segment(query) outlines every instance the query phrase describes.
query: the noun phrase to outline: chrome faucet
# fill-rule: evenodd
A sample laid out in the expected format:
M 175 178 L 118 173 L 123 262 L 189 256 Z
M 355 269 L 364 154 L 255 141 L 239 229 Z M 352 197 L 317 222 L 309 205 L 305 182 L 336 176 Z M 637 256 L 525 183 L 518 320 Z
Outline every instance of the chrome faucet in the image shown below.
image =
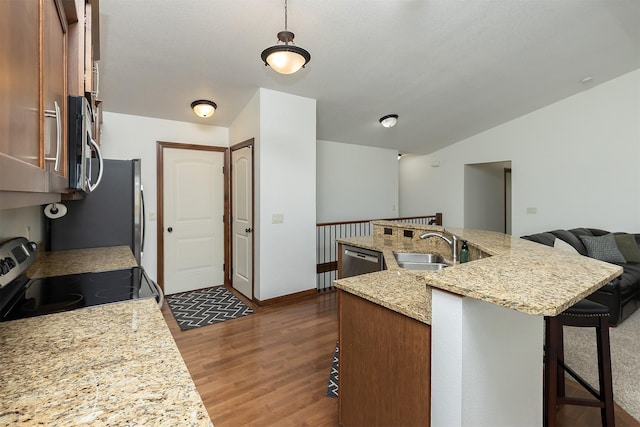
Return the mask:
M 451 246 L 452 252 L 452 260 L 454 264 L 457 260 L 457 242 L 458 238 L 453 234 L 451 240 L 439 233 L 432 232 L 428 232 L 419 236 L 420 239 L 424 239 L 432 237 L 437 237 L 443 240 Z

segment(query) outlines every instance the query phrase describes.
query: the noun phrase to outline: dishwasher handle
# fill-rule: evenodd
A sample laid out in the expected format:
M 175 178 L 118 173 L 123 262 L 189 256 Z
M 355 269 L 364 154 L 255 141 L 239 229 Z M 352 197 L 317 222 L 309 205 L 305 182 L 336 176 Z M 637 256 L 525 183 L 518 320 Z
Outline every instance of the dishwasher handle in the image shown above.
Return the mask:
M 379 261 L 378 257 L 373 256 L 358 252 L 349 250 L 348 249 L 344 251 L 344 255 L 360 259 L 377 264 Z

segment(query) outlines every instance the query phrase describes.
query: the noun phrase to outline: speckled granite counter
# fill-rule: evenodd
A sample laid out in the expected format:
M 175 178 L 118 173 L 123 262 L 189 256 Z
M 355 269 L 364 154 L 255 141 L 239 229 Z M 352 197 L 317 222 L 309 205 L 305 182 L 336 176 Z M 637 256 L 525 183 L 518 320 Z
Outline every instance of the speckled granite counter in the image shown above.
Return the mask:
M 622 273 L 622 267 L 579 255 L 562 251 L 522 239 L 500 233 L 488 231 L 403 224 L 398 230 L 409 230 L 414 232 L 412 238 L 404 238 L 397 232 L 390 236 L 381 234 L 378 229 L 398 227 L 398 223 L 375 221 L 374 236 L 340 239 L 339 242 L 376 250 L 383 252 L 388 270 L 404 272 L 397 280 L 408 280 L 407 286 L 413 286 L 416 278 L 427 285 L 425 292 L 429 293 L 429 287 L 442 289 L 459 295 L 471 297 L 528 314 L 554 316 L 601 287 Z M 398 267 L 392 252 L 434 252 L 443 255 L 451 262 L 450 249 L 441 239 L 420 240 L 418 236 L 427 230 L 442 232 L 468 241 L 472 251 L 477 254 L 470 263 L 456 264 L 439 271 L 404 270 Z M 403 312 L 401 306 L 413 303 L 403 300 L 404 289 L 394 284 L 396 290 L 385 289 L 383 294 L 378 294 L 385 286 L 375 282 L 388 280 L 388 273 L 383 272 L 334 281 L 336 287 L 358 295 L 374 302 L 385 300 L 402 302 L 395 311 Z M 414 294 L 406 294 L 406 300 L 414 299 Z
M 340 288 L 344 289 L 353 294 L 427 324 L 431 324 L 431 292 L 420 277 L 405 271 L 395 270 L 397 271 L 385 271 L 378 273 L 372 273 L 340 280 Z
M 0 425 L 28 425 L 71 426 L 76 425 L 109 426 L 141 425 L 148 426 L 212 426 L 211 421 L 160 311 L 153 298 L 99 306 L 51 315 L 0 323 L 0 400 L 2 407 L 0 414 Z
M 66 426 L 80 425 L 103 426 L 111 425 L 178 426 L 212 426 L 211 421 L 155 300 L 144 299 L 91 307 L 73 311 L 0 323 L 0 421 L 0 426 L 29 425 Z M 26 274 L 32 278 L 129 268 L 138 266 L 129 246 L 109 247 L 47 252 L 41 252 Z
M 34 263 L 27 271 L 27 276 L 33 278 L 57 276 L 71 274 L 112 270 L 136 267 L 137 263 L 129 247 L 127 246 L 115 246 L 111 247 L 106 247 L 45 252 L 39 252 L 38 257 Z

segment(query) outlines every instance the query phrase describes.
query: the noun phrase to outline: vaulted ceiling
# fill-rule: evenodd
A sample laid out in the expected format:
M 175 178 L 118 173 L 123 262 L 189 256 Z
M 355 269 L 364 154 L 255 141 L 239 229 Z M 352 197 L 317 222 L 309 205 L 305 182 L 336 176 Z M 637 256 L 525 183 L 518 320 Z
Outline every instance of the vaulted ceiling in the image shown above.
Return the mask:
M 404 153 L 428 153 L 629 72 L 640 67 L 640 0 L 288 0 L 288 29 L 294 32 L 296 44 L 311 52 L 311 63 L 294 75 L 281 75 L 264 66 L 259 56 L 264 49 L 277 43 L 276 34 L 284 28 L 284 0 L 104 0 L 100 1 L 101 36 L 101 96 L 106 111 L 229 127 L 259 87 L 317 99 L 317 139 L 396 149 Z M 215 116 L 201 120 L 190 110 L 191 101 L 206 98 L 219 104 Z M 382 129 L 377 119 L 392 112 L 400 116 L 396 128 Z

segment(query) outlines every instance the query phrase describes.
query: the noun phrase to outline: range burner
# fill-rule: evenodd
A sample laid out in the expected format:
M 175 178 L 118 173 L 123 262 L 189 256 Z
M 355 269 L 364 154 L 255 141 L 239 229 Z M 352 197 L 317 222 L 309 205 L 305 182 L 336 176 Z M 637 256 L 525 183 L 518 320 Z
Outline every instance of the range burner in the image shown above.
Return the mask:
M 70 294 L 66 295 L 60 295 L 56 298 L 54 298 L 45 304 L 39 304 L 35 298 L 31 298 L 27 299 L 20 309 L 23 313 L 33 313 L 34 316 L 44 314 L 49 314 L 57 312 L 67 311 L 82 307 L 84 298 L 82 294 Z
M 5 321 L 54 313 L 122 301 L 144 298 L 155 298 L 161 307 L 163 298 L 160 288 L 148 278 L 141 267 L 33 279 L 26 278 L 26 272 L 35 260 L 37 245 L 21 237 L 0 242 L 0 321 Z
M 128 269 L 41 278 L 29 280 L 8 302 L 3 301 L 3 308 L 1 313 L 3 321 L 49 314 L 98 305 L 149 297 L 160 299 L 156 286 L 147 277 L 142 268 L 135 267 Z

